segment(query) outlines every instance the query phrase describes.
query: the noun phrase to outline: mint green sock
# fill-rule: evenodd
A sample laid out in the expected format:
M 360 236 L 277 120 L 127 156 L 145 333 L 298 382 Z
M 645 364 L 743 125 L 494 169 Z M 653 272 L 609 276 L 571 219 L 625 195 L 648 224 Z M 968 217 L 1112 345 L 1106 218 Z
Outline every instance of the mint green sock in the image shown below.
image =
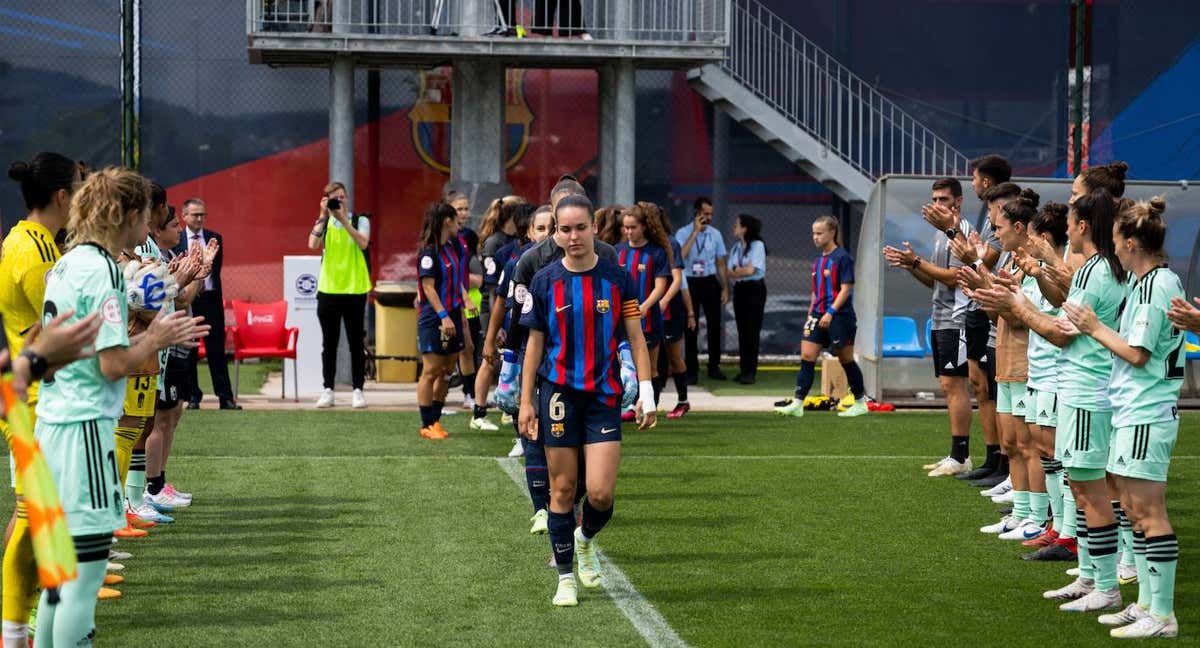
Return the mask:
M 1135 565 L 1135 559 L 1132 542 L 1132 526 L 1131 522 L 1125 513 L 1119 500 L 1112 500 L 1111 504 L 1119 526 L 1120 554 L 1119 564 L 1124 565 Z
M 1173 534 L 1146 538 L 1148 570 L 1152 588 L 1151 613 L 1155 616 L 1161 618 L 1169 617 L 1173 612 L 1176 569 L 1179 551 L 1177 537 Z
M 1040 525 L 1046 523 L 1049 500 L 1049 495 L 1044 492 L 1028 492 L 1029 504 L 1029 513 L 1028 518 Z
M 1080 578 L 1087 581 L 1094 581 L 1093 562 L 1090 555 L 1088 546 L 1089 536 L 1085 515 L 1082 509 L 1075 509 L 1075 533 L 1077 540 L 1077 548 L 1078 564 L 1080 572 Z
M 1118 587 L 1118 580 L 1117 571 L 1119 538 L 1118 525 L 1115 523 L 1101 527 L 1091 527 L 1087 528 L 1088 542 L 1088 549 L 1093 568 L 1093 577 L 1095 581 L 1097 590 L 1108 592 Z
M 1053 519 L 1053 528 L 1061 534 L 1064 526 L 1063 507 L 1064 492 L 1061 470 L 1061 465 L 1052 460 L 1043 460 L 1043 468 L 1046 472 L 1044 479 L 1046 490 Z
M 38 629 L 35 639 L 35 646 L 39 648 L 46 646 L 91 646 L 95 623 L 94 617 L 98 593 L 103 583 L 106 571 L 106 560 L 78 562 L 78 578 L 59 587 L 60 601 L 56 604 L 49 604 L 48 592 L 44 591 L 38 609 Z
M 1076 505 L 1075 500 L 1068 483 L 1064 481 L 1062 492 L 1063 502 L 1062 507 L 1063 522 L 1060 532 L 1060 537 L 1067 538 L 1076 538 L 1078 517 L 1076 514 Z
M 144 462 L 139 470 L 132 466 L 127 475 L 125 489 L 126 498 L 128 499 L 132 508 L 136 510 L 142 506 L 144 502 L 144 494 L 146 483 L 146 474 Z
M 1143 609 L 1150 610 L 1152 597 L 1152 586 L 1148 562 L 1146 556 L 1146 539 L 1143 533 L 1139 531 L 1133 531 L 1133 540 L 1134 556 L 1138 577 L 1138 596 L 1137 605 Z
M 1015 520 L 1022 521 L 1028 517 L 1029 513 L 1029 491 L 1013 490 L 1013 504 L 1012 515 Z

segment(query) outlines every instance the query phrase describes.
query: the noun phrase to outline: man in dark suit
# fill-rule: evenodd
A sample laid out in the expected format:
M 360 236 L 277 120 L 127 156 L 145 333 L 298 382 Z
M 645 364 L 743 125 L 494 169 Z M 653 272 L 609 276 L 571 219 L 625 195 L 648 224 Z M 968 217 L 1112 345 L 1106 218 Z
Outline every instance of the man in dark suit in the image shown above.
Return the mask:
M 214 391 L 218 397 L 220 410 L 241 410 L 232 391 L 225 353 L 225 327 L 221 272 L 223 260 L 223 242 L 220 233 L 204 228 L 207 215 L 205 202 L 197 198 L 190 198 L 183 203 L 182 212 L 185 229 L 175 252 L 179 255 L 197 243 L 204 247 L 212 239 L 220 246 L 213 261 L 212 271 L 192 304 L 193 315 L 204 317 L 211 327 L 210 334 L 203 339 Z M 198 409 L 203 395 L 196 381 L 198 354 L 197 350 L 192 350 L 190 361 L 191 378 L 194 392 L 189 397 L 188 409 Z

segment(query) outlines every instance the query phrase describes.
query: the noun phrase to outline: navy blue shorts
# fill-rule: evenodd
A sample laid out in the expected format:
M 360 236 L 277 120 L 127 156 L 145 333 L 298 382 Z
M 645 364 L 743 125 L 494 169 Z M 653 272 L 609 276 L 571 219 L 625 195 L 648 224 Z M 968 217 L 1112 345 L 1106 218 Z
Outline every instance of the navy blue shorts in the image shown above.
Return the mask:
M 428 319 L 423 319 L 418 322 L 418 345 L 420 354 L 432 353 L 442 355 L 448 355 L 460 352 L 464 349 L 464 342 L 462 326 L 463 321 L 460 308 L 447 313 L 455 325 L 455 334 L 450 340 L 443 342 L 441 335 L 440 320 L 435 317 Z
M 838 349 L 854 344 L 857 330 L 857 323 L 856 316 L 852 313 L 838 313 L 834 315 L 828 329 L 823 329 L 815 325 L 811 331 L 806 331 L 803 340 L 807 342 L 811 342 L 827 348 Z M 818 321 L 821 316 L 814 316 Z
M 539 385 L 538 406 L 539 436 L 547 447 L 568 447 L 579 448 L 588 444 L 621 441 L 621 427 L 620 396 L 580 391 L 543 380 Z
M 664 323 L 663 338 L 665 342 L 670 343 L 677 342 L 683 339 L 686 328 L 687 317 L 686 312 L 673 313 L 671 319 L 664 319 Z

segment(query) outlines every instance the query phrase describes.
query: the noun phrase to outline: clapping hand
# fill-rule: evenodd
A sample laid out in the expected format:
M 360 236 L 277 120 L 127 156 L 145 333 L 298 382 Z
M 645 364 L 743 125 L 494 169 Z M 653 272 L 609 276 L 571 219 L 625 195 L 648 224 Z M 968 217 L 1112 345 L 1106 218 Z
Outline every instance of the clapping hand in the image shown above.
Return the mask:
M 944 231 L 955 226 L 957 219 L 954 211 L 950 208 L 944 205 L 938 204 L 927 204 L 922 207 L 922 215 L 926 222 L 940 231 Z
M 1085 304 L 1069 301 L 1065 301 L 1062 306 L 1062 309 L 1067 318 L 1076 330 L 1076 334 L 1081 333 L 1089 335 L 1094 333 L 1099 329 L 1100 323 L 1095 313 L 1091 307 Z M 1070 331 L 1060 326 L 1064 333 L 1070 333 Z
M 904 249 L 900 249 L 892 246 L 887 246 L 882 250 L 885 258 L 891 266 L 896 267 L 911 268 L 915 265 L 916 255 L 908 241 L 903 242 Z
M 1167 317 L 1177 329 L 1200 333 L 1200 309 L 1195 305 L 1180 297 L 1174 297 L 1171 301 L 1171 306 L 1167 313 Z M 1200 298 L 1192 298 L 1196 304 L 1200 304 Z

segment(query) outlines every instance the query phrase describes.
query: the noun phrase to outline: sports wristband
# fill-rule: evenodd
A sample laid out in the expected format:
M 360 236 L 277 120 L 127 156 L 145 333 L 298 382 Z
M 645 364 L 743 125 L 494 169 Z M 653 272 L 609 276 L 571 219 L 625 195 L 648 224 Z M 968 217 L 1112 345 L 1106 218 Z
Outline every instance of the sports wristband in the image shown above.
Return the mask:
M 827 309 L 826 313 L 831 316 L 836 315 L 837 313 L 837 309 L 831 306 Z
M 444 310 L 440 310 L 442 311 L 438 311 L 437 316 L 438 314 L 439 319 L 447 319 L 448 317 L 448 312 Z
M 656 411 L 656 405 L 654 401 L 654 393 L 652 381 L 648 380 L 640 380 L 638 384 L 639 386 L 639 400 L 641 401 L 643 414 L 647 414 Z

